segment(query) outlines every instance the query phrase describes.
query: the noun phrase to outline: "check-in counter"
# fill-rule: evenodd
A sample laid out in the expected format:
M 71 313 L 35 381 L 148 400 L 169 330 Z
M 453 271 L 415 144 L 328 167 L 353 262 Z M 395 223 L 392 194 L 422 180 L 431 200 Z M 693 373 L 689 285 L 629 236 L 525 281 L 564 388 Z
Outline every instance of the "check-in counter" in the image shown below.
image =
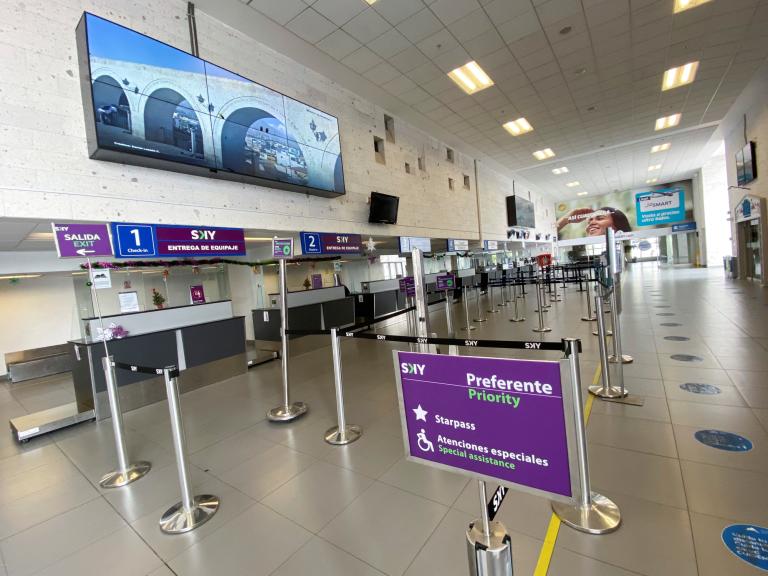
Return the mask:
M 181 393 L 245 373 L 247 369 L 245 329 L 244 316 L 233 316 L 231 301 L 213 303 L 104 317 L 104 324 L 117 323 L 130 331 L 126 337 L 106 341 L 109 352 L 117 362 L 148 367 L 178 366 L 181 371 L 179 383 Z M 76 401 L 79 412 L 94 409 L 97 419 L 108 417 L 109 411 L 102 360 L 105 355 L 104 341 L 89 339 L 70 340 Z M 127 411 L 165 399 L 166 395 L 163 377 L 122 370 L 116 370 L 122 410 Z M 95 319 L 84 319 L 89 323 Z

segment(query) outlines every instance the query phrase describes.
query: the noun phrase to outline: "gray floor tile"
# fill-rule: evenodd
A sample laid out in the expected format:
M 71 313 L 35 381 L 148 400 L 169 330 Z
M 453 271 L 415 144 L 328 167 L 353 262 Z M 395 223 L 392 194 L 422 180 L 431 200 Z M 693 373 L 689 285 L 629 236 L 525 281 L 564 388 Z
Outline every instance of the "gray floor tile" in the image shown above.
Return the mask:
M 311 532 L 318 532 L 373 483 L 372 479 L 345 468 L 338 467 L 325 462 L 317 462 L 287 482 L 264 499 L 263 503 Z
M 272 448 L 276 444 L 263 438 L 260 432 L 253 427 L 246 430 L 190 455 L 190 461 L 202 469 L 206 469 L 215 474 L 223 474 L 245 461 Z
M 383 576 L 385 574 L 342 550 L 330 543 L 317 537 L 314 537 L 274 572 L 272 576 L 305 576 L 310 574 L 314 576 Z
M 764 385 L 757 385 L 737 384 L 738 391 L 745 400 L 747 405 L 753 408 L 768 408 L 768 378 Z M 767 379 L 768 377 L 768 373 L 766 373 Z
M 732 369 L 727 371 L 728 375 L 736 386 L 742 385 L 759 386 L 768 386 L 768 374 L 763 371 L 756 371 L 734 370 Z
M 646 397 L 642 406 L 637 406 L 613 402 L 603 401 L 596 398 L 593 403 L 592 412 L 598 414 L 652 420 L 662 422 L 670 422 L 670 416 L 666 398 Z M 627 388 L 631 394 L 632 392 L 631 388 Z
M 716 369 L 700 368 L 693 366 L 661 366 L 662 374 L 664 381 L 668 380 L 680 382 L 694 382 L 718 385 L 722 384 L 731 386 L 734 384 L 725 370 Z
M 375 483 L 327 526 L 321 531 L 320 536 L 391 576 L 401 576 L 447 512 L 446 507 L 384 484 Z
M 680 461 L 690 510 L 694 512 L 727 518 L 732 518 L 738 521 L 765 525 L 768 519 L 768 493 L 765 489 L 767 479 L 765 474 L 751 471 L 729 469 L 717 466 L 686 461 Z
M 592 444 L 597 444 L 674 458 L 678 457 L 672 425 L 668 423 L 650 420 L 607 415 L 593 412 L 590 417 L 587 430 L 588 440 Z
M 764 572 L 746 563 L 734 555 L 727 549 L 722 540 L 722 530 L 730 525 L 738 522 L 692 512 L 691 519 L 698 558 L 699 576 L 758 576 Z
M 768 434 L 762 434 L 756 435 L 743 432 L 737 429 L 727 431 L 740 434 L 752 442 L 753 448 L 746 452 L 733 452 L 708 446 L 700 442 L 693 435 L 702 428 L 674 425 L 676 440 L 681 460 L 688 460 L 696 462 L 715 465 L 735 469 L 758 471 L 768 475 Z
M 170 567 L 179 576 L 209 576 L 216 574 L 231 576 L 265 576 L 272 573 L 311 538 L 311 534 L 273 511 L 257 503 L 225 525 L 169 562 Z
M 324 458 L 327 462 L 350 469 L 373 478 L 377 478 L 385 472 L 398 460 L 403 457 L 404 453 L 403 441 L 393 436 L 376 436 L 364 433 L 360 440 L 348 445 L 336 447 Z
M 686 383 L 666 380 L 665 386 L 667 397 L 670 400 L 703 404 L 712 404 L 730 406 L 739 406 L 743 407 L 747 405 L 743 397 L 735 386 L 717 385 L 720 392 L 716 394 L 705 394 L 690 392 L 679 387 Z
M 551 561 L 547 575 L 550 576 L 636 576 L 638 572 L 631 572 L 615 566 L 570 551 L 561 547 L 555 549 Z
M 752 411 L 755 416 L 760 422 L 764 429 L 767 434 L 768 432 L 768 409 L 753 409 Z
M 152 551 L 130 528 L 125 527 L 95 542 L 73 554 L 37 573 L 41 576 L 103 576 L 105 569 L 104 562 L 109 562 L 109 574 L 116 576 L 135 576 L 139 574 L 147 574 L 160 567 L 163 563 Z
M 379 478 L 380 481 L 448 506 L 453 504 L 469 481 L 467 477 L 401 459 L 394 464 L 390 469 Z
M 682 402 L 670 400 L 668 403 L 673 424 L 711 429 L 717 429 L 727 431 L 741 431 L 745 433 L 758 435 L 763 432 L 762 427 L 750 409 L 745 407 L 719 406 L 687 402 Z

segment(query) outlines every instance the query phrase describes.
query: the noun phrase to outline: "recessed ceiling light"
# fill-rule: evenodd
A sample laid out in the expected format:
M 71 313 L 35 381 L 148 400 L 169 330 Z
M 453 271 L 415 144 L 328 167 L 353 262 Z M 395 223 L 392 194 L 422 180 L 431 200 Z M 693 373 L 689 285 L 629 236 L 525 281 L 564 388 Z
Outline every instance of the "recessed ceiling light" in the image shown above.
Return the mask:
M 26 239 L 29 240 L 38 241 L 49 240 L 53 240 L 54 236 L 53 232 L 33 232 L 28 235 Z
M 506 122 L 503 126 L 508 132 L 514 136 L 517 136 L 533 131 L 533 128 L 527 120 L 523 117 L 513 121 Z
M 676 126 L 680 123 L 681 115 L 682 114 L 678 113 L 666 117 L 662 117 L 657 119 L 655 125 L 655 130 L 657 131 Z
M 674 88 L 692 83 L 695 79 L 696 73 L 699 65 L 699 61 L 693 61 L 680 66 L 671 68 L 665 71 L 663 79 L 662 90 L 663 91 L 669 90 Z
M 648 171 L 653 171 L 660 170 L 662 166 L 661 164 L 655 164 L 657 165 L 652 165 L 648 167 Z
M 553 174 L 558 175 L 564 174 L 569 172 L 569 170 L 567 167 L 563 166 L 563 167 L 553 169 L 552 172 Z
M 706 3 L 710 2 L 712 0 L 675 0 L 674 7 L 674 13 L 679 13 Z
M 578 181 L 571 181 L 573 182 L 569 182 L 565 185 L 568 187 L 576 187 L 580 185 L 580 182 Z
M 656 178 L 652 178 L 647 180 L 646 179 L 646 184 L 653 184 L 657 182 L 659 180 Z
M 494 85 L 492 80 L 475 61 L 471 61 L 466 64 L 449 72 L 448 75 L 460 88 L 470 95 Z
M 577 193 L 577 196 L 584 196 L 588 195 L 588 192 L 584 191 L 582 191 Z
M 652 146 L 651 151 L 651 153 L 656 153 L 668 150 L 671 146 L 671 143 L 667 142 L 667 143 Z
M 366 0 L 366 1 L 369 5 L 373 5 L 377 0 Z
M 270 237 L 250 237 L 246 236 L 244 241 L 251 242 L 270 242 L 274 239 Z
M 538 160 L 544 160 L 555 156 L 555 153 L 549 147 L 544 149 L 533 152 L 533 156 Z

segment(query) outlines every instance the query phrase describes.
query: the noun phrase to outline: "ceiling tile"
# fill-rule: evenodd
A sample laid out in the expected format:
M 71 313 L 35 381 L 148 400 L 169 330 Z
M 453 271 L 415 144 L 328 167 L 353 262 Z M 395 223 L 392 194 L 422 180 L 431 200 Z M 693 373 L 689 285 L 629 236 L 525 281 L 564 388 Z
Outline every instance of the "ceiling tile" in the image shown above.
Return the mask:
M 341 60 L 356 50 L 362 45 L 340 28 L 317 43 L 318 48 L 319 48 L 337 60 Z
M 505 47 L 505 43 L 499 34 L 493 28 L 470 40 L 463 42 L 464 47 L 474 60 L 477 60 L 484 56 L 491 54 Z
M 398 31 L 394 28 L 391 28 L 380 36 L 369 43 L 368 47 L 383 58 L 387 59 L 412 46 L 412 44 Z
M 426 8 L 400 23 L 397 27 L 400 32 L 413 43 L 417 43 L 434 34 L 443 28 L 442 24 L 439 20 L 429 9 Z
M 399 98 L 409 105 L 414 105 L 419 102 L 423 101 L 430 97 L 429 93 L 428 93 L 418 86 L 405 93 L 399 95 Z
M 284 25 L 294 18 L 307 8 L 307 4 L 299 0 L 282 0 L 278 3 L 273 0 L 253 0 L 247 5 L 265 15 L 279 24 Z
M 493 23 L 490 20 L 483 9 L 481 8 L 446 26 L 458 41 L 462 43 L 494 29 Z
M 388 22 L 381 17 L 378 13 L 371 8 L 367 8 L 352 19 L 346 24 L 342 28 L 352 36 L 362 43 L 367 44 L 385 32 L 391 27 Z
M 381 85 L 393 80 L 402 74 L 399 71 L 386 61 L 380 63 L 363 74 L 365 77 L 374 82 Z
M 299 37 L 313 44 L 317 43 L 326 36 L 333 32 L 337 27 L 326 18 L 311 8 L 307 8 L 287 24 L 286 27 Z
M 317 0 L 312 4 L 312 8 L 327 18 L 338 26 L 342 26 L 358 14 L 364 10 L 366 5 L 360 0 Z M 278 3 L 283 0 L 274 0 Z
M 530 0 L 494 0 L 483 7 L 494 24 L 498 26 L 515 18 L 529 11 L 534 10 Z
M 447 29 L 443 29 L 418 43 L 417 46 L 427 57 L 433 59 L 441 54 L 451 51 L 458 46 L 458 43 Z
M 466 16 L 472 12 L 480 8 L 480 6 L 477 0 L 437 0 L 429 7 L 446 26 Z
M 411 45 L 410 47 L 389 58 L 389 62 L 402 73 L 407 73 L 414 69 L 426 64 L 434 68 L 438 72 L 440 72 L 416 46 Z M 441 74 L 434 74 L 429 78 L 424 79 L 431 79 Z M 411 78 L 415 80 L 418 78 Z
M 471 60 L 470 56 L 462 46 L 457 46 L 452 50 L 442 53 L 433 59 L 434 63 L 446 73 L 465 64 Z
M 342 63 L 359 73 L 363 73 L 379 64 L 382 60 L 380 57 L 365 46 L 363 46 L 342 60 Z
M 535 12 L 532 10 L 521 14 L 509 21 L 501 25 L 497 26 L 499 32 L 504 40 L 509 44 L 514 42 L 531 34 L 541 30 L 538 17 Z
M 424 5 L 418 0 L 388 0 L 375 2 L 372 7 L 392 25 L 396 26 L 403 21 L 423 9 Z
M 435 79 L 442 77 L 444 73 L 436 66 L 422 55 L 425 61 L 413 69 L 409 71 L 405 74 L 420 85 Z M 404 53 L 401 53 L 391 60 L 394 64 L 394 60 L 400 57 Z

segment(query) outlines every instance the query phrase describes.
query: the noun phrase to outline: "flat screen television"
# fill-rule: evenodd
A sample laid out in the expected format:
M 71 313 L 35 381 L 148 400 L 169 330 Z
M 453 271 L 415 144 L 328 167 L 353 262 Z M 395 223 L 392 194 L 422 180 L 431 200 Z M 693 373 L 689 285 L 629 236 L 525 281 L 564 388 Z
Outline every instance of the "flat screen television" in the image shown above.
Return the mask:
M 338 124 L 335 117 L 176 48 L 94 15 L 85 12 L 77 27 L 78 54 L 89 154 L 91 158 L 240 181 L 330 197 L 344 194 L 345 190 Z
M 397 224 L 397 220 L 399 203 L 399 197 L 376 192 L 372 192 L 370 200 L 369 223 Z
M 756 179 L 757 177 L 757 168 L 755 159 L 756 149 L 755 142 L 750 142 L 736 153 L 737 181 L 740 187 Z
M 535 212 L 533 203 L 517 196 L 506 196 L 507 214 L 507 223 L 509 227 L 514 227 L 535 228 Z

